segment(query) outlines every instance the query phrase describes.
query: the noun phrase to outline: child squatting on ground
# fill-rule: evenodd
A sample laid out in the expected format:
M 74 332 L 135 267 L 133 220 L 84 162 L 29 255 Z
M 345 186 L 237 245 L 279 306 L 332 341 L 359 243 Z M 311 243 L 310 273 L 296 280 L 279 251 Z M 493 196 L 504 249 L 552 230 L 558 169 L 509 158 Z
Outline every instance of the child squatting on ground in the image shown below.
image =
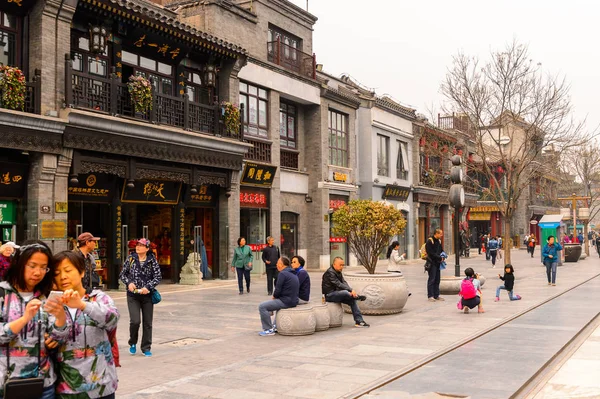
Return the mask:
M 484 313 L 481 297 L 481 285 L 478 274 L 476 274 L 472 268 L 467 268 L 465 271 L 466 278 L 462 280 L 459 295 L 459 300 L 457 304 L 457 308 L 465 313 L 468 313 L 470 308 L 471 309 L 478 307 L 478 313 Z
M 510 263 L 505 266 L 505 271 L 504 276 L 498 275 L 499 278 L 504 281 L 504 284 L 497 287 L 496 294 L 495 302 L 499 301 L 500 290 L 507 290 L 510 301 L 516 300 L 520 300 L 521 296 L 513 294 L 514 284 L 515 279 L 513 266 Z

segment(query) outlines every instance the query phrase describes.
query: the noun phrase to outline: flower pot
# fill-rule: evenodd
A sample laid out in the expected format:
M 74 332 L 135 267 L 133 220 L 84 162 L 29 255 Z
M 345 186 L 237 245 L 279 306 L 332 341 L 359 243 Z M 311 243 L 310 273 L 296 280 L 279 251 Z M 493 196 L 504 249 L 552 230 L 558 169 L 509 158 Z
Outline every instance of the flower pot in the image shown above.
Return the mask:
M 404 277 L 397 273 L 383 273 L 369 274 L 365 271 L 363 272 L 344 272 L 344 277 L 350 286 L 360 295 L 364 295 L 368 298 L 364 301 L 358 301 L 359 308 L 364 315 L 382 315 L 400 313 L 408 300 L 408 290 L 406 281 Z M 350 307 L 344 304 L 344 309 L 347 313 L 351 313 Z
M 459 293 L 461 287 L 461 283 L 464 277 L 459 277 L 449 276 L 447 277 L 441 277 L 440 282 L 440 293 L 444 295 L 455 295 Z

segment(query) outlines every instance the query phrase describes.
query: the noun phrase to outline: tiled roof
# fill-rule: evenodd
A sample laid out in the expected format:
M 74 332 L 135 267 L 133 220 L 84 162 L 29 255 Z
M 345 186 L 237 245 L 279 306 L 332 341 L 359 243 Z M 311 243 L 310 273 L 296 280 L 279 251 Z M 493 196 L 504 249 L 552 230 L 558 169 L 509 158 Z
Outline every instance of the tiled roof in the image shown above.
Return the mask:
M 163 8 L 155 4 L 141 0 L 105 0 L 108 2 L 128 10 L 133 13 L 141 15 L 160 26 L 168 26 L 200 39 L 228 51 L 242 55 L 247 55 L 248 51 L 240 46 L 218 38 L 208 33 L 202 31 L 180 21 L 176 17 L 177 13 Z M 102 1 L 92 0 L 84 0 L 87 2 L 97 6 L 102 5 Z

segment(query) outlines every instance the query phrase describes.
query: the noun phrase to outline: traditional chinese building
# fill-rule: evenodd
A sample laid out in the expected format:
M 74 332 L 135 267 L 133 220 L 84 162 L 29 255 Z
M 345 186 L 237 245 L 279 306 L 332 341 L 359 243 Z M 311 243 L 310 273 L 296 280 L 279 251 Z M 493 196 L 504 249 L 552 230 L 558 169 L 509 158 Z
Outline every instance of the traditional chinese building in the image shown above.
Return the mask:
M 243 131 L 225 123 L 223 101 L 238 101 L 237 73 L 246 62 L 247 49 L 182 22 L 176 12 L 146 1 L 92 0 L 53 2 L 33 0 L 3 4 L 0 30 L 5 48 L 2 63 L 21 68 L 27 78 L 25 107 L 21 110 L 0 110 L 0 128 L 4 135 L 0 150 L 2 180 L 0 193 L 3 233 L 18 241 L 38 237 L 49 243 L 55 251 L 67 249 L 70 241 L 84 230 L 102 238 L 97 251 L 103 279 L 111 286 L 116 286 L 119 268 L 128 251 L 128 241 L 146 236 L 155 244 L 164 277 L 177 281 L 186 254 L 204 244 L 210 270 L 215 277 L 227 275 L 228 227 L 239 215 L 230 213 L 229 205 L 233 193 L 232 182 L 238 179 L 244 155 L 251 146 L 243 142 Z M 151 85 L 148 103 L 140 108 L 143 99 L 127 86 L 132 76 L 146 78 Z

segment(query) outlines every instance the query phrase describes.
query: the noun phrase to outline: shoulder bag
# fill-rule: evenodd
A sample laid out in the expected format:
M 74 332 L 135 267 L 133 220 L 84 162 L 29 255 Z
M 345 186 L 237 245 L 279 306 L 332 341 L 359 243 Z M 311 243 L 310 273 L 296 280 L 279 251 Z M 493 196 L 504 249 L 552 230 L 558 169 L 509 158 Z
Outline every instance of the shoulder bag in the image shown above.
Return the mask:
M 244 259 L 244 269 L 247 271 L 251 271 L 253 268 L 252 264 L 251 266 L 252 256 L 252 251 L 253 250 L 249 249 L 249 253 L 247 255 L 243 253 L 243 258 L 249 257 L 250 261 L 251 262 L 246 262 Z M 244 252 L 243 250 L 242 252 Z
M 155 288 L 150 292 L 151 298 L 151 300 L 153 305 L 160 303 L 162 299 L 162 297 L 158 290 Z
M 42 342 L 41 337 L 42 321 L 41 314 L 38 313 L 39 317 L 38 323 L 38 345 L 39 347 L 37 359 L 38 360 L 37 377 L 33 378 L 10 378 L 10 342 L 6 346 L 6 351 L 7 363 L 3 399 L 38 399 L 42 397 L 44 388 L 44 378 L 40 377 L 41 361 L 41 356 Z M 7 302 L 7 309 L 9 309 L 10 303 L 10 295 Z

